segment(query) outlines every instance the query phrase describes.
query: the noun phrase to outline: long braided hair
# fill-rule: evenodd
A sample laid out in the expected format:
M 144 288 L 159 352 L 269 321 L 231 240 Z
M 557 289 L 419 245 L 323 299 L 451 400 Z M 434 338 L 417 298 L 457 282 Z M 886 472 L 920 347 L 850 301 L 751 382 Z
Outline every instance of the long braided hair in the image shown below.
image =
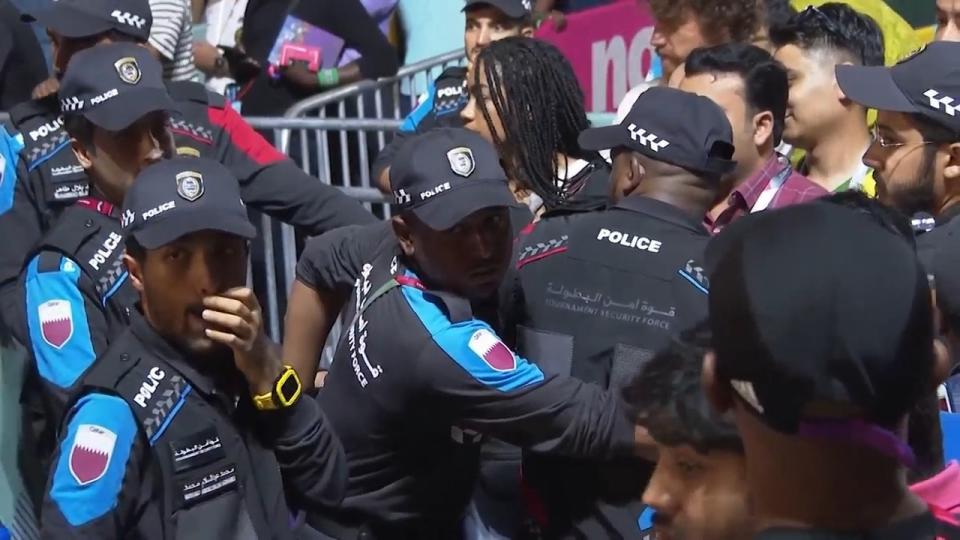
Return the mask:
M 583 103 L 584 97 L 571 65 L 555 46 L 537 39 L 517 36 L 496 41 L 481 51 L 476 61 L 480 68 L 474 70 L 474 88 L 479 88 L 481 68 L 486 78 L 490 96 L 504 129 L 503 140 L 497 130 L 491 129 L 495 145 L 506 165 L 522 184 L 542 198 L 547 208 L 559 208 L 578 187 L 556 178 L 561 156 L 590 160 L 598 159 L 598 153 L 583 152 L 577 141 L 579 133 L 589 126 Z M 493 126 L 491 116 L 486 107 L 480 106 L 487 125 Z

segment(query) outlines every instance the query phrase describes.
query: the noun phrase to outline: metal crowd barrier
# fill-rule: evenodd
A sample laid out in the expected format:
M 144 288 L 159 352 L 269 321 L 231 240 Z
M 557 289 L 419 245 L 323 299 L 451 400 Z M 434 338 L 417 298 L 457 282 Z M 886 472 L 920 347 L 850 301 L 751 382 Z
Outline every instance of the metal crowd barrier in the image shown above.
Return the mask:
M 465 59 L 463 51 L 459 50 L 401 68 L 396 76 L 375 81 L 367 80 L 308 98 L 293 105 L 282 118 L 262 117 L 246 117 L 247 121 L 258 130 L 273 133 L 276 146 L 300 165 L 305 172 L 340 189 L 359 200 L 376 215 L 383 218 L 390 218 L 390 208 L 371 176 L 371 166 L 378 152 L 387 145 L 407 114 L 415 108 L 420 96 L 403 94 L 403 88 L 413 88 L 415 79 L 426 76 L 432 80 L 445 68 L 462 64 Z M 262 225 L 263 258 L 268 263 L 263 270 L 266 284 L 268 332 L 275 339 L 281 339 L 286 297 L 293 283 L 298 252 L 295 230 L 287 224 L 277 224 L 263 216 Z

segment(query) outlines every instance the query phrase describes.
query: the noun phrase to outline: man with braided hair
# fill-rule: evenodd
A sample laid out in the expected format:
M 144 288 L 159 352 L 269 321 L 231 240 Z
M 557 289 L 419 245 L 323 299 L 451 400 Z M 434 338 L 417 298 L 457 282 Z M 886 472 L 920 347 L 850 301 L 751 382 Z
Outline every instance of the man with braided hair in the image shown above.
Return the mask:
M 601 208 L 608 202 L 609 167 L 599 153 L 582 149 L 576 138 L 590 125 L 584 107 L 583 94 L 571 65 L 558 49 L 545 41 L 512 37 L 493 43 L 478 54 L 469 77 L 470 99 L 461 114 L 466 126 L 494 144 L 511 180 L 511 188 L 518 200 L 525 201 L 538 218 L 547 217 L 553 213 Z
M 389 170 L 395 155 L 403 143 L 413 135 L 438 127 L 463 127 L 458 114 L 467 103 L 467 67 L 456 66 L 446 69 L 428 88 L 425 97 L 416 109 L 407 116 L 391 143 L 382 149 L 372 167 L 372 176 L 385 194 L 389 194 Z M 472 64 L 481 50 L 497 40 L 513 36 L 532 37 L 535 27 L 531 0 L 467 0 L 463 9 L 465 17 L 464 43 L 468 63 Z

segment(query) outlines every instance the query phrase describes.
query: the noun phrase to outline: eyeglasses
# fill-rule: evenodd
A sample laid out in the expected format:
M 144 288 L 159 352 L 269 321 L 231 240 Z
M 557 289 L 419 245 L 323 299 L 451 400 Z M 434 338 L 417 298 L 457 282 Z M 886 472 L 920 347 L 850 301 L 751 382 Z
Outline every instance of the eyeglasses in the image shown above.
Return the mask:
M 871 138 L 882 148 L 886 149 L 903 147 L 909 144 L 917 144 L 921 145 L 932 144 L 941 144 L 937 142 L 925 140 L 916 143 L 896 142 L 892 142 L 885 139 L 880 132 L 877 124 L 874 124 L 871 129 Z

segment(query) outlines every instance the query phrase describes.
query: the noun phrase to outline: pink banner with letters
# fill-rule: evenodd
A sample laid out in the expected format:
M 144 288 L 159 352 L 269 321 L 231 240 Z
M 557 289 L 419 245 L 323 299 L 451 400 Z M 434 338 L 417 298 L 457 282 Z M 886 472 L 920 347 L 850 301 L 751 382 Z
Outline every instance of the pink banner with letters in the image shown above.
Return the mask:
M 621 0 L 610 4 L 567 15 L 567 27 L 561 32 L 557 32 L 549 22 L 542 26 L 536 35 L 556 45 L 571 62 L 585 94 L 587 112 L 613 112 L 628 89 L 646 80 L 652 64 L 654 53 L 650 43 L 654 23 L 647 2 L 643 0 Z

